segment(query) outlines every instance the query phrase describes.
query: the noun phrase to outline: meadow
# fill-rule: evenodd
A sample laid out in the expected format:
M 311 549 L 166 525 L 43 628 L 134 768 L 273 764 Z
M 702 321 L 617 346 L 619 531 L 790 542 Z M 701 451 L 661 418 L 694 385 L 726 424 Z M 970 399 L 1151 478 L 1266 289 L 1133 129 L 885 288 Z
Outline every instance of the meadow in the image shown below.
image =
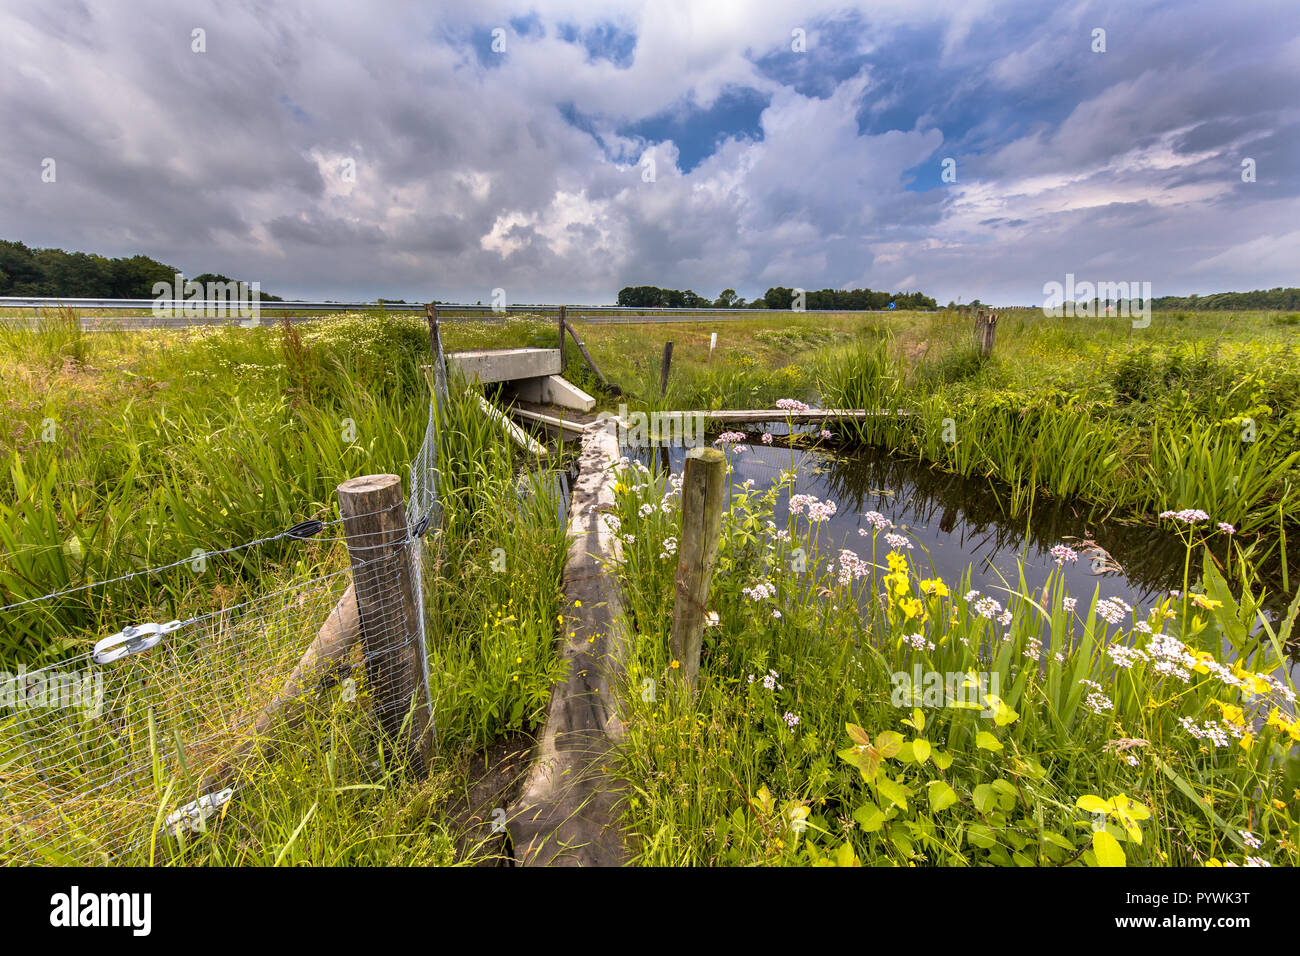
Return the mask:
M 816 521 L 769 528 L 777 487 L 737 494 L 728 515 L 699 697 L 626 695 L 629 733 L 621 771 L 632 786 L 625 819 L 638 861 L 648 863 L 1295 863 L 1297 775 L 1293 690 L 1274 676 L 1291 635 L 1300 420 L 1300 325 L 1280 313 L 1157 313 L 1147 330 L 1111 319 L 1049 320 L 1029 311 L 1004 314 L 991 361 L 973 354 L 969 318 L 947 313 L 762 314 L 720 324 L 574 325 L 621 396 L 603 393 L 569 341 L 567 375 L 610 408 L 768 408 L 784 397 L 827 406 L 907 409 L 835 436 L 990 480 L 1012 514 L 1029 514 L 1044 495 L 1076 501 L 1087 512 L 1167 525 L 1189 535 L 1184 588 L 1158 607 L 1118 612 L 1097 594 L 1021 593 L 1000 596 L 997 612 L 957 581 L 937 581 L 914 550 L 871 539 L 859 555 L 796 574 L 782 558 L 795 540 L 816 546 Z M 4 614 L 0 668 L 57 662 L 131 619 L 156 620 L 228 606 L 346 567 L 346 555 L 324 542 L 284 542 L 214 559 L 197 575 L 184 559 L 276 533 L 307 517 L 335 517 L 334 486 L 358 474 L 404 471 L 424 435 L 428 330 L 416 316 L 355 314 L 287 327 L 84 333 L 71 315 L 49 316 L 34 328 L 0 327 L 0 380 L 7 398 L 0 443 L 0 603 L 10 603 L 176 561 L 181 566 Z M 464 843 L 455 811 L 490 743 L 537 729 L 557 670 L 553 644 L 564 533 L 542 469 L 521 498 L 518 457 L 465 401 L 453 403 L 443 441 L 445 515 L 429 592 L 435 709 L 448 746 L 430 778 L 419 786 L 372 764 L 370 727 L 343 701 L 327 700 L 209 840 L 152 848 L 155 858 L 181 863 L 471 863 L 490 851 Z M 675 509 L 670 485 L 630 467 L 619 496 L 629 561 L 619 570 L 638 635 L 631 682 L 651 676 L 672 687 L 667 648 Z M 448 349 L 555 344 L 551 317 L 446 323 Z M 897 698 L 895 673 L 947 676 L 939 707 Z M 1288 617 L 1270 623 L 1255 612 L 1279 576 Z M 1199 545 L 1205 534 L 1226 535 L 1236 560 L 1220 566 Z M 676 345 L 667 395 L 658 394 L 659 355 L 666 340 Z M 1202 507 L 1212 520 L 1187 526 L 1159 513 Z M 507 573 L 493 570 L 495 549 L 505 548 Z M 960 675 L 985 676 L 978 693 Z

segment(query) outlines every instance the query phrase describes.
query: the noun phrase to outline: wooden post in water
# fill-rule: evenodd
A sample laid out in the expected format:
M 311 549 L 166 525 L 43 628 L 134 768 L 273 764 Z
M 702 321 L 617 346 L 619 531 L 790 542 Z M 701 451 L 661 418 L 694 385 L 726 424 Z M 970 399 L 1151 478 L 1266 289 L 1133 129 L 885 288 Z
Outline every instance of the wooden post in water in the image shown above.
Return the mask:
M 672 356 L 673 350 L 673 342 L 670 341 L 665 343 L 661 365 L 660 386 L 661 397 L 666 395 L 667 386 Z
M 998 316 L 994 313 L 987 313 L 983 310 L 979 310 L 976 316 L 974 330 L 976 343 L 979 349 L 981 360 L 987 360 L 991 355 L 993 350 L 996 326 Z
M 679 561 L 676 576 L 674 611 L 670 642 L 670 657 L 679 663 L 678 672 L 692 690 L 697 682 L 706 608 L 720 540 L 720 528 L 726 488 L 726 456 L 716 448 L 693 448 L 686 455 L 681 497 L 682 529 L 679 541 Z
M 425 774 L 431 754 L 433 730 L 425 653 L 419 619 L 419 610 L 401 481 L 397 475 L 373 475 L 347 480 L 336 488 L 351 562 L 369 689 L 387 745 L 416 776 Z

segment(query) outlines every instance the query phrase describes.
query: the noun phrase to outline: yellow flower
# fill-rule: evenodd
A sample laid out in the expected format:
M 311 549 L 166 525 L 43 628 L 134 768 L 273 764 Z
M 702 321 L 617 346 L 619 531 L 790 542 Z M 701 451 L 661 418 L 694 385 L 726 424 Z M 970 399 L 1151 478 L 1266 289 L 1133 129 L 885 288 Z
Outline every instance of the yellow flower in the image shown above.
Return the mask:
M 904 613 L 905 617 L 909 619 L 920 616 L 923 611 L 923 606 L 920 601 L 915 598 L 910 597 L 899 602 L 899 609 Z
M 1243 709 L 1225 702 L 1216 700 L 1214 702 L 1218 707 L 1226 720 L 1237 727 L 1243 727 L 1245 724 Z
M 1211 610 L 1222 607 L 1222 602 L 1207 597 L 1204 595 L 1198 594 L 1193 596 L 1192 603 L 1196 606 L 1207 610 Z
M 680 662 L 674 659 L 670 664 L 670 668 L 675 670 L 680 668 Z
M 950 592 L 942 580 L 937 579 L 926 579 L 920 581 L 920 589 L 927 595 L 933 597 L 948 597 Z
M 1278 708 L 1274 707 L 1266 721 L 1267 726 L 1273 727 L 1290 735 L 1293 739 L 1300 740 L 1300 719 L 1288 721 Z
M 887 563 L 890 570 L 894 572 L 904 572 L 907 568 L 907 563 L 905 558 L 897 552 L 891 551 L 887 556 Z

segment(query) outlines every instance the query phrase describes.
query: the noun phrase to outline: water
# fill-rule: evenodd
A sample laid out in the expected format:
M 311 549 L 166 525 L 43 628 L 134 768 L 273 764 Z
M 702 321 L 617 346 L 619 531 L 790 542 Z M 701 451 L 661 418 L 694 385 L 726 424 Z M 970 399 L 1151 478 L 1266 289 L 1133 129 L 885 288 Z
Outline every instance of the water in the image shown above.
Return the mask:
M 1084 508 L 1069 503 L 1040 498 L 1030 516 L 1012 517 L 1005 510 L 1007 497 L 993 483 L 941 472 L 915 460 L 895 458 L 873 448 L 845 453 L 800 450 L 758 444 L 737 446 L 730 451 L 733 488 L 750 479 L 760 491 L 778 482 L 782 472 L 795 471 L 794 492 L 836 502 L 838 512 L 820 526 L 819 545 L 824 563 L 844 547 L 870 559 L 872 539 L 858 535 L 858 529 L 873 530 L 862 514 L 874 510 L 894 522 L 896 532 L 907 535 L 915 547 L 909 554 L 920 571 L 932 564 L 935 573 L 954 589 L 969 567 L 971 587 L 1006 603 L 1008 595 L 1019 590 L 1020 569 L 1031 592 L 1040 592 L 1051 572 L 1058 570 L 1049 549 L 1064 542 L 1080 553 L 1080 559 L 1063 567 L 1067 587 L 1085 608 L 1097 588 L 1102 598 L 1123 598 L 1142 615 L 1171 590 L 1183 588 L 1184 543 L 1173 531 L 1118 519 L 1090 521 Z M 682 469 L 686 448 L 643 450 L 638 457 L 652 467 L 668 467 L 676 474 Z M 785 491 L 777 499 L 774 520 L 782 528 L 788 517 L 791 492 Z M 1111 559 L 1098 567 L 1084 551 L 1087 541 L 1097 544 Z M 882 534 L 875 547 L 879 563 L 888 549 Z M 1199 551 L 1193 555 L 1192 580 L 1198 576 Z M 1264 613 L 1277 620 L 1276 605 Z

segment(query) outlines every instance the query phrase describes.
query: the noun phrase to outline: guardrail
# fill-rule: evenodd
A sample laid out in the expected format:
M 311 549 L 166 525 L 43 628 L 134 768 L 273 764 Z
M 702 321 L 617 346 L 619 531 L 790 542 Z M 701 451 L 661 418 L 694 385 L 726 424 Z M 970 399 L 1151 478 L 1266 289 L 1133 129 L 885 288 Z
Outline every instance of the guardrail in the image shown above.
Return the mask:
M 234 318 L 239 304 L 232 300 L 131 299 L 56 297 L 0 297 L 0 308 L 37 309 L 67 307 L 84 310 L 133 311 L 161 318 L 183 318 L 187 309 L 208 312 L 226 311 Z M 336 302 L 326 301 L 273 301 L 259 300 L 258 307 L 260 312 L 332 312 L 381 310 L 393 312 L 424 312 L 424 303 L 377 301 Z M 767 311 L 794 311 L 742 308 L 723 308 L 707 307 L 687 308 L 566 305 L 569 314 L 622 315 L 750 315 Z M 520 314 L 559 311 L 559 304 L 519 304 L 502 307 L 439 302 L 439 313 Z M 882 313 L 894 310 L 868 310 L 831 309 L 827 310 L 803 310 L 811 313 L 840 314 L 848 312 Z M 155 309 L 174 315 L 157 316 Z

